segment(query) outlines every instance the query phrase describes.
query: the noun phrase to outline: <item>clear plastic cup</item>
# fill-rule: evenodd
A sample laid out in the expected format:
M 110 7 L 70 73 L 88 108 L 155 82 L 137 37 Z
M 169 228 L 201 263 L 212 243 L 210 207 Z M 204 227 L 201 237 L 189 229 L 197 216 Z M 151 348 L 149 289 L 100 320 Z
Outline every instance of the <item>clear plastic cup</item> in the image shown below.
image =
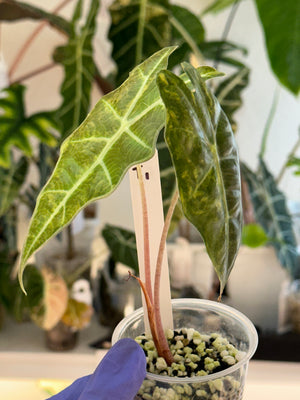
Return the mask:
M 200 400 L 238 400 L 242 399 L 249 360 L 253 355 L 257 347 L 258 339 L 256 329 L 250 320 L 241 313 L 231 307 L 213 301 L 198 299 L 177 299 L 172 301 L 174 329 L 193 328 L 203 334 L 218 333 L 229 340 L 238 350 L 244 352 L 243 358 L 235 364 L 222 371 L 208 375 L 186 378 L 163 376 L 151 373 L 147 373 L 146 377 L 136 398 L 147 400 L 153 399 L 172 400 L 183 400 L 187 399 Z M 112 344 L 124 337 L 135 338 L 144 332 L 144 324 L 143 309 L 140 308 L 120 322 L 113 332 Z

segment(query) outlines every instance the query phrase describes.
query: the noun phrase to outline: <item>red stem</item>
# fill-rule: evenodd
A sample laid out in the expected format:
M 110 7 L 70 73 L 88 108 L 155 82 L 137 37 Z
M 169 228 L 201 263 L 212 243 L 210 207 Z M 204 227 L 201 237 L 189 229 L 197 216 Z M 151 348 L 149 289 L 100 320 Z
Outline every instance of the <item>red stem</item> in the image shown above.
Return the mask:
M 31 34 L 27 39 L 13 62 L 8 74 L 10 81 L 16 69 L 23 58 L 28 49 L 34 40 L 38 35 L 43 28 L 48 24 L 48 21 L 42 21 L 38 26 Z M 59 12 L 67 3 L 71 1 L 72 0 L 65 0 L 55 8 L 52 13 L 55 14 Z

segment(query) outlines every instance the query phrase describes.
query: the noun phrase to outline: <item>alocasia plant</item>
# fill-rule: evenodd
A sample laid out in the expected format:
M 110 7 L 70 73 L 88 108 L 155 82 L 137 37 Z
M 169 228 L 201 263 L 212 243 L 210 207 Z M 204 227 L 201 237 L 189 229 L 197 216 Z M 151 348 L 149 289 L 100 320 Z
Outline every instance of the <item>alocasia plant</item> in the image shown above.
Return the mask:
M 135 68 L 121 86 L 109 94 L 102 97 L 84 121 L 63 143 L 59 160 L 49 181 L 39 195 L 23 250 L 19 272 L 20 281 L 22 286 L 22 275 L 29 257 L 49 239 L 69 223 L 79 210 L 92 201 L 109 195 L 118 185 L 129 167 L 151 158 L 154 152 L 158 135 L 164 125 L 166 139 L 175 169 L 182 207 L 185 214 L 201 233 L 216 271 L 220 279 L 222 293 L 234 262 L 240 242 L 242 218 L 240 176 L 236 145 L 230 123 L 215 97 L 205 85 L 205 79 L 219 74 L 208 67 L 196 69 L 189 64 L 183 64 L 184 73 L 180 78 L 166 70 L 168 58 L 175 48 L 164 48 Z M 154 340 L 159 344 L 158 352 L 171 364 L 172 359 L 162 341 L 162 336 L 156 341 L 156 334 L 160 335 L 160 325 L 155 298 L 153 303 L 151 289 L 141 282 L 147 300 L 149 317 L 152 322 L 152 332 Z M 172 209 L 176 205 L 173 200 Z

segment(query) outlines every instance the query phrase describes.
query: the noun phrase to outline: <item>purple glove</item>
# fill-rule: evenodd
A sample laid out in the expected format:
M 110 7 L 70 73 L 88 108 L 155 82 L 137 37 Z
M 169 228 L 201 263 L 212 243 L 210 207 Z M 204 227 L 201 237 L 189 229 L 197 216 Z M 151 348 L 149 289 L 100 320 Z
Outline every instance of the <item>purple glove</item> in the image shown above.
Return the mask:
M 139 389 L 146 375 L 146 360 L 145 355 L 141 347 L 133 339 L 121 339 L 110 349 L 96 369 L 93 374 L 78 379 L 64 390 L 47 400 L 133 400 Z

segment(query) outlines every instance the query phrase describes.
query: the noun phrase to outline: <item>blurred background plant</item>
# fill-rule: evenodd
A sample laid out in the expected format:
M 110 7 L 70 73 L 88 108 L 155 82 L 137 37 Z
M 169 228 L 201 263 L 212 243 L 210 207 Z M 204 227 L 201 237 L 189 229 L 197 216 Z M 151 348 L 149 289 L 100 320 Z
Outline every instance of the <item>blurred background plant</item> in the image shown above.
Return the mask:
M 123 82 L 132 68 L 164 46 L 177 45 L 178 49 L 171 55 L 169 68 L 180 69 L 180 64 L 185 60 L 192 60 L 195 65 L 211 64 L 227 73 L 221 81 L 215 81 L 210 85 L 231 122 L 234 132 L 240 135 L 236 115 L 242 104 L 242 94 L 249 84 L 250 69 L 245 63 L 248 49 L 227 39 L 238 10 L 241 0 L 219 0 L 211 2 L 200 17 L 185 7 L 172 3 L 167 0 L 101 2 L 97 0 L 63 0 L 51 13 L 32 4 L 13 0 L 0 0 L 0 19 L 3 24 L 35 22 L 32 32 L 25 40 L 5 74 L 4 61 L 1 57 L 2 79 L 0 105 L 0 303 L 19 320 L 30 314 L 48 298 L 46 278 L 38 265 L 27 269 L 26 282 L 28 287 L 37 279 L 38 293 L 26 299 L 20 295 L 14 272 L 14 268 L 18 253 L 18 223 L 19 209 L 25 205 L 28 215 L 33 211 L 37 195 L 51 173 L 57 157 L 60 144 L 83 121 L 90 109 L 93 90 L 98 90 L 97 97 L 107 93 Z M 265 162 L 266 142 L 276 107 L 276 95 L 262 138 L 258 171 L 253 172 L 246 164 L 242 164 L 244 196 L 243 200 L 245 221 L 244 242 L 252 246 L 270 244 L 275 248 L 281 264 L 289 273 L 292 280 L 300 276 L 297 258 L 297 245 L 285 196 L 277 187 L 283 172 L 275 179 Z M 300 17 L 295 1 L 255 0 L 258 18 L 263 28 L 269 62 L 278 82 L 296 96 L 300 87 L 299 26 L 296 22 Z M 26 85 L 28 81 L 60 65 L 63 75 L 59 89 L 61 97 L 60 105 L 30 115 L 26 110 Z M 122 263 L 136 269 L 134 233 L 107 223 L 101 233 L 109 249 L 114 263 Z M 14 78 L 31 46 L 46 25 L 59 34 L 64 42 L 62 46 L 54 46 L 45 42 L 45 47 L 51 60 L 48 64 L 39 66 L 32 65 L 32 70 Z M 162 133 L 158 145 L 164 208 L 168 208 L 176 184 L 169 154 Z M 110 12 L 110 20 L 107 36 L 112 46 L 111 60 L 114 67 L 110 74 L 103 74 L 100 67 L 103 45 L 97 41 L 97 19 L 102 12 Z M 70 261 L 82 251 L 81 236 L 76 243 L 72 225 L 64 233 L 63 260 L 67 262 L 60 268 L 54 267 L 54 272 L 65 282 Z M 222 11 L 229 6 L 230 10 L 220 40 L 210 40 L 201 19 Z M 77 278 L 89 275 L 92 255 L 89 248 L 83 259 L 71 268 Z M 286 158 L 283 168 L 295 167 L 299 175 L 299 139 Z M 182 213 L 179 204 L 173 218 L 172 231 L 183 235 L 188 229 L 186 223 L 182 223 Z M 109 269 L 109 274 L 103 272 L 100 279 L 102 287 L 117 279 L 116 272 Z M 61 11 L 72 5 L 72 19 L 63 17 Z M 56 323 L 60 321 L 66 310 L 66 301 L 60 312 L 55 311 Z M 69 300 L 73 281 L 66 284 Z M 263 93 L 270 97 L 274 95 Z

